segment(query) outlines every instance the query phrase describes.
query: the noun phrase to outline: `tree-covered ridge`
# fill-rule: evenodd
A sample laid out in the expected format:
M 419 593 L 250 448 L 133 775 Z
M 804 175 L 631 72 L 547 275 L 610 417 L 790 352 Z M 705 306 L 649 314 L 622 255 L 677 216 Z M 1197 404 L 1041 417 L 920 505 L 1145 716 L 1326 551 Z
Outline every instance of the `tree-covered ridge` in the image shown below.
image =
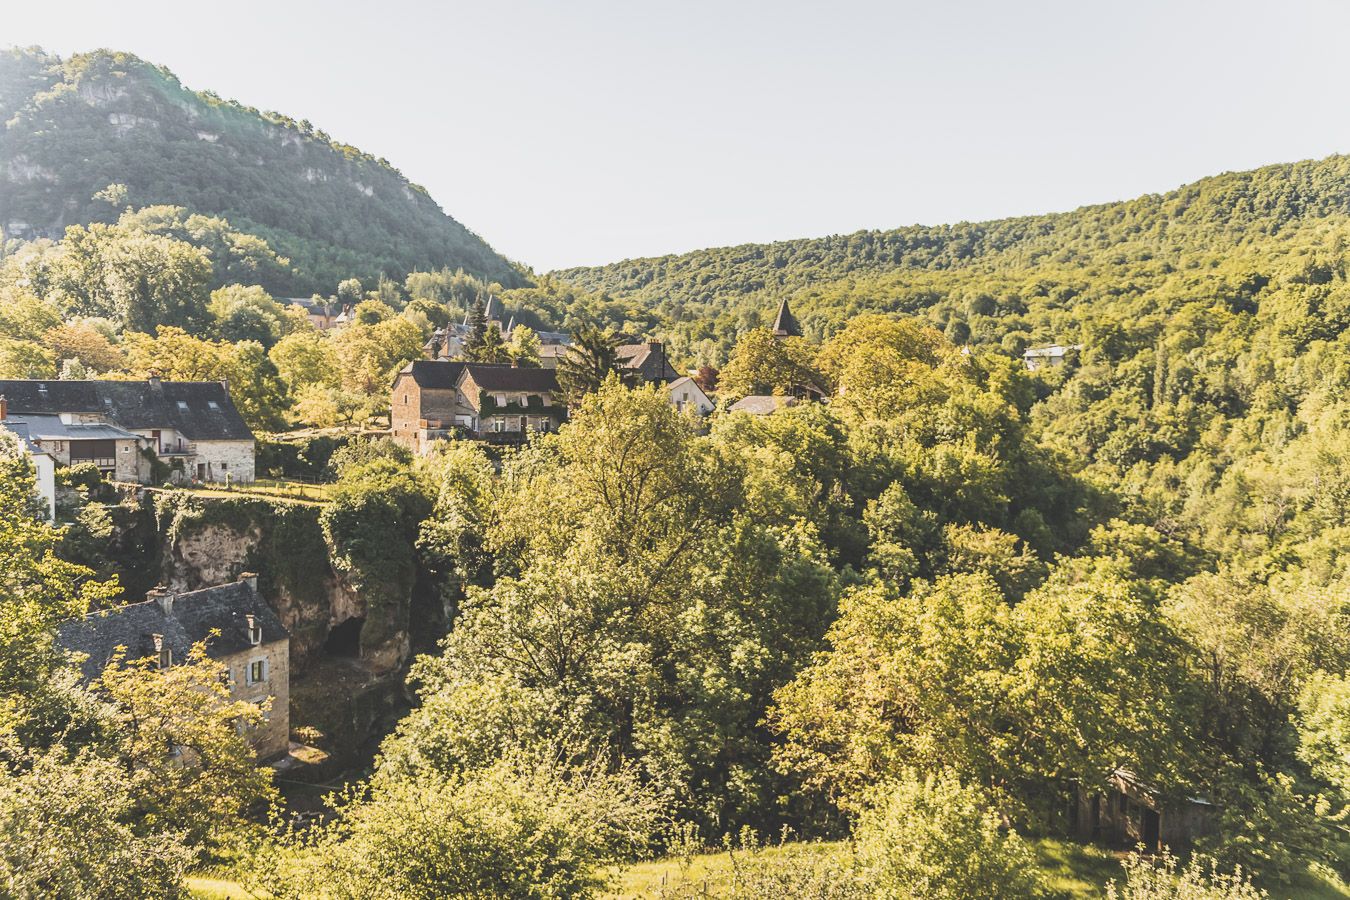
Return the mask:
M 443 212 L 422 187 L 411 183 L 387 162 L 336 141 L 310 124 L 185 88 L 171 72 L 124 53 L 99 51 L 63 60 L 35 49 L 0 52 L 0 227 L 8 237 L 59 237 L 68 224 L 113 221 L 122 202 L 137 207 L 166 204 L 228 219 L 236 228 L 263 238 L 293 266 L 272 275 L 264 286 L 278 294 L 330 293 L 338 281 L 355 276 L 372 283 L 381 274 L 399 278 L 416 269 L 457 268 L 510 286 L 520 281 L 512 267 L 477 236 Z M 115 204 L 93 197 L 113 183 L 128 187 Z
M 651 305 L 676 322 L 697 322 L 693 339 L 712 336 L 725 343 L 727 328 L 752 328 L 773 311 L 773 299 L 809 292 L 828 295 L 824 302 L 794 303 L 794 309 L 811 314 L 802 323 L 819 334 L 837 330 L 846 316 L 827 297 L 860 283 L 870 287 L 867 305 L 877 309 L 906 286 L 908 272 L 976 269 L 982 272 L 1022 272 L 1045 265 L 1175 264 L 1196 253 L 1258 243 L 1297 223 L 1350 215 L 1350 157 L 1335 156 L 1319 161 L 1306 161 L 1211 177 L 1164 194 L 1152 194 L 1129 201 L 1084 207 L 1072 212 L 949 225 L 921 226 L 722 248 L 559 271 L 554 276 L 578 288 Z M 928 292 L 926 307 L 944 298 L 941 288 Z

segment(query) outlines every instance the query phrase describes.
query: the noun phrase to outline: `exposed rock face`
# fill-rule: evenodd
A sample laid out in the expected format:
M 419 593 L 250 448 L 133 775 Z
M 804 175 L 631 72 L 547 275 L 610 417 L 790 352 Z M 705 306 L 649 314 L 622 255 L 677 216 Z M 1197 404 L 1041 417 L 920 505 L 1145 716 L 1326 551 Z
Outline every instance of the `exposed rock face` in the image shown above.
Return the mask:
M 360 661 L 374 673 L 390 673 L 402 667 L 410 651 L 408 624 L 409 599 L 399 605 L 383 601 L 374 609 L 345 575 L 334 568 L 318 519 L 318 508 L 252 498 L 228 499 L 201 498 L 183 494 L 162 494 L 156 502 L 161 542 L 158 553 L 160 581 L 173 590 L 191 590 L 236 580 L 244 570 L 259 573 L 259 590 L 291 633 L 292 669 L 300 673 L 322 656 L 332 630 L 353 619 L 361 620 Z

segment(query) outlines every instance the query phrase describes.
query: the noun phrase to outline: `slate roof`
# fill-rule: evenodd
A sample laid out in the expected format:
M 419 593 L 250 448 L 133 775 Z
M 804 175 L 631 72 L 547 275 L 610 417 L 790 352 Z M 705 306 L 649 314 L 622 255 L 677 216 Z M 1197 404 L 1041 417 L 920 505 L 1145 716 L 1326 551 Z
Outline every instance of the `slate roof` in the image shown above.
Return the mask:
M 34 443 L 27 424 L 22 422 L 6 419 L 0 421 L 0 428 L 4 428 L 17 437 L 20 443 L 29 455 L 48 455 L 38 445 Z
M 426 389 L 454 390 L 467 363 L 438 359 L 436 360 L 416 360 L 406 365 L 399 373 L 398 377 L 409 375 L 419 387 Z
M 519 391 L 545 393 L 558 392 L 559 388 L 556 370 L 536 367 L 518 367 L 507 365 L 470 363 L 464 364 L 470 376 L 480 389 L 491 391 Z
M 262 630 L 262 644 L 266 645 L 289 637 L 277 615 L 247 582 L 243 581 L 174 595 L 171 614 L 166 615 L 159 602 L 153 599 L 91 614 L 80 619 L 70 620 L 58 626 L 57 641 L 62 648 L 87 656 L 80 666 L 83 677 L 90 680 L 98 676 L 117 647 L 125 647 L 128 658 L 140 658 L 154 653 L 153 634 L 163 635 L 163 645 L 172 650 L 174 661 L 185 660 L 192 644 L 206 640 L 208 656 L 218 659 L 248 650 L 252 647 L 247 630 L 247 616 L 251 613 Z M 211 636 L 212 630 L 219 630 L 219 636 Z
M 116 426 L 103 423 L 87 423 L 65 424 L 57 415 L 37 414 L 31 415 L 14 416 L 6 420 L 6 424 L 22 425 L 29 436 L 38 441 L 63 440 L 138 440 L 139 436 Z
M 255 438 L 235 407 L 224 384 L 220 382 L 177 382 L 152 380 L 145 381 L 41 380 L 0 380 L 0 394 L 7 399 L 10 415 L 16 417 L 70 413 L 99 414 L 120 428 L 136 430 L 173 429 L 189 440 L 226 440 L 251 441 Z
M 793 336 L 800 337 L 802 333 L 798 322 L 789 309 L 788 302 L 785 297 L 781 302 L 776 317 L 773 329 L 774 336 L 783 337 Z
M 680 377 L 669 363 L 662 342 L 651 342 L 624 344 L 616 348 L 616 356 L 619 363 L 648 381 L 670 382 Z
M 755 415 L 768 415 L 781 408 L 795 406 L 798 402 L 795 397 L 786 396 L 752 395 L 741 399 L 730 407 L 730 412 L 745 412 Z

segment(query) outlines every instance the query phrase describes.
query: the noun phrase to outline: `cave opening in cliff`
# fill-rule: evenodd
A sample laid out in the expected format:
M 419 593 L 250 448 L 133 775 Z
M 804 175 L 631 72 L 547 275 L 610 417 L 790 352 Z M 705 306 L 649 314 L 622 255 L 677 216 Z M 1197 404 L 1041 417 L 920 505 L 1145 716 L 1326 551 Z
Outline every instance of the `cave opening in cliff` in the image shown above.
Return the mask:
M 360 657 L 360 635 L 365 622 L 365 617 L 351 617 L 332 627 L 324 645 L 324 651 L 328 656 L 343 657 Z

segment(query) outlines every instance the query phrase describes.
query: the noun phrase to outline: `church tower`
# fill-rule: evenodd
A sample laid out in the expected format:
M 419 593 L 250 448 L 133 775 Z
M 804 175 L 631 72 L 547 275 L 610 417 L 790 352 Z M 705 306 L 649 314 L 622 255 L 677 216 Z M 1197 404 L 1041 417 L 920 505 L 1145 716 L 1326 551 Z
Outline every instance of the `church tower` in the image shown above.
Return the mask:
M 802 333 L 799 324 L 789 309 L 788 301 L 785 297 L 780 304 L 773 328 L 773 333 L 776 338 L 782 339 L 788 337 L 801 337 Z

